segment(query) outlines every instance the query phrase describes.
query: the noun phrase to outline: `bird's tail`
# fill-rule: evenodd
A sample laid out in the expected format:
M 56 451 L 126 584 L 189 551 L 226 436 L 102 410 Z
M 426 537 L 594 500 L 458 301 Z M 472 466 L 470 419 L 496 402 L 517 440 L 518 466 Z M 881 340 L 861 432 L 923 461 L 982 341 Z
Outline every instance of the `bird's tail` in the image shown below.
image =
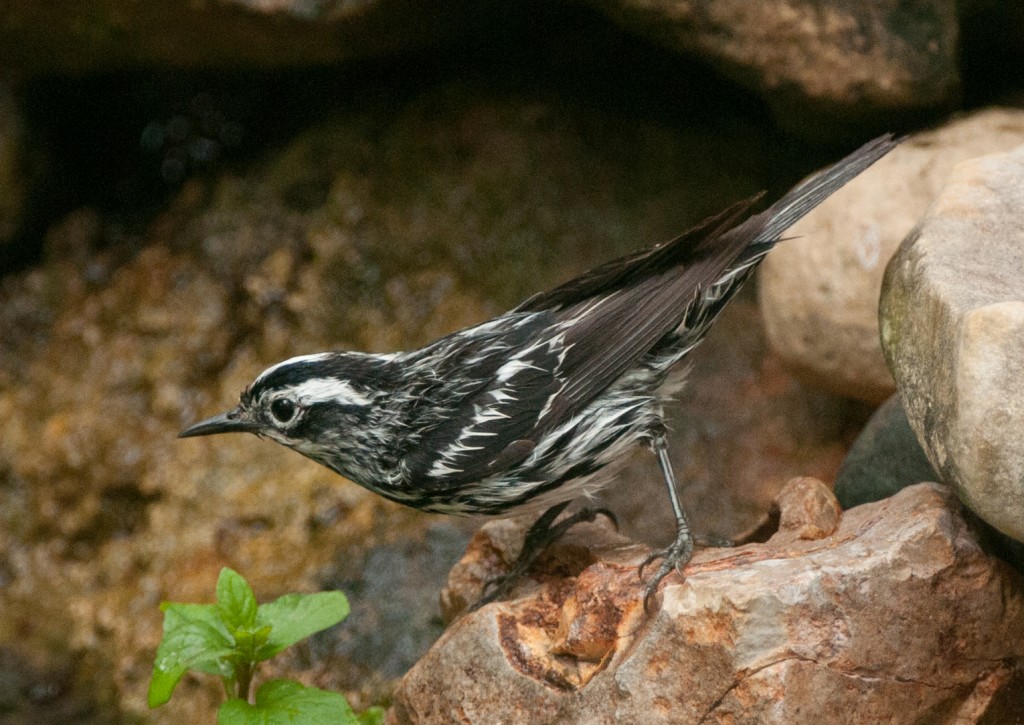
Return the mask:
M 691 331 L 701 331 L 693 338 L 698 340 L 714 320 L 727 302 L 781 237 L 784 232 L 828 197 L 897 146 L 902 140 L 887 134 L 869 142 L 836 163 L 814 174 L 795 187 L 764 211 L 750 217 L 727 233 L 741 243 L 744 238 L 751 239 L 711 285 L 701 290 L 699 295 L 700 303 L 689 307 L 682 326 Z
M 758 216 L 768 219 L 750 247 L 749 252 L 745 257 L 758 256 L 768 251 L 780 238 L 784 232 L 828 197 L 892 150 L 903 140 L 889 133 L 870 141 L 836 163 L 814 174 L 795 187 Z

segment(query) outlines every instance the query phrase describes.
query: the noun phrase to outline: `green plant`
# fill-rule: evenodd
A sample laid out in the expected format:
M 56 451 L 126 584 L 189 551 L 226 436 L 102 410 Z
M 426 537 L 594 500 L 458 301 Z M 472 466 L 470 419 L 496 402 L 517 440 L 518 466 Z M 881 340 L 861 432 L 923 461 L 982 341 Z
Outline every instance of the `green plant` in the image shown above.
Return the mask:
M 374 707 L 356 717 L 344 696 L 281 679 L 266 682 L 250 697 L 253 674 L 258 663 L 274 656 L 290 645 L 342 621 L 349 612 L 348 601 L 341 592 L 285 595 L 272 602 L 260 605 L 246 579 L 226 566 L 218 578 L 215 604 L 162 603 L 164 635 L 158 647 L 148 697 L 149 706 L 153 708 L 166 704 L 185 671 L 192 670 L 222 677 L 228 699 L 218 708 L 218 725 L 313 725 L 328 724 L 375 725 L 383 720 L 383 709 Z

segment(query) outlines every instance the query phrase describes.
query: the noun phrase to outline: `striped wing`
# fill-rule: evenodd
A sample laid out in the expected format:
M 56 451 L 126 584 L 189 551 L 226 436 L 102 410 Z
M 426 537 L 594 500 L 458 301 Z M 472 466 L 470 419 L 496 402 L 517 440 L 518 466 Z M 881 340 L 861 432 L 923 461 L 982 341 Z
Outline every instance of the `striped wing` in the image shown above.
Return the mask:
M 706 300 L 716 315 L 749 271 L 779 239 L 781 233 L 837 189 L 891 150 L 897 143 L 887 136 L 866 144 L 845 159 L 806 180 L 765 211 L 742 220 L 759 196 L 740 202 L 670 242 L 614 260 L 549 291 L 535 295 L 507 315 L 440 341 L 423 352 L 449 343 L 461 334 L 475 351 L 472 369 L 479 375 L 478 383 L 458 396 L 452 415 L 421 439 L 411 460 L 411 473 L 424 487 L 441 489 L 484 478 L 523 462 L 543 436 L 583 409 L 683 322 L 715 317 L 700 314 Z
M 534 296 L 520 306 L 517 311 L 544 309 L 555 311 L 566 326 L 565 384 L 559 389 L 538 421 L 537 432 L 548 430 L 590 402 L 692 313 L 701 313 L 702 295 L 715 288 L 714 298 L 707 300 L 717 313 L 750 271 L 780 238 L 781 234 L 825 199 L 899 144 L 888 134 L 867 143 L 837 163 L 806 179 L 766 210 L 737 223 L 759 197 L 740 202 L 665 245 L 610 262 L 551 291 Z

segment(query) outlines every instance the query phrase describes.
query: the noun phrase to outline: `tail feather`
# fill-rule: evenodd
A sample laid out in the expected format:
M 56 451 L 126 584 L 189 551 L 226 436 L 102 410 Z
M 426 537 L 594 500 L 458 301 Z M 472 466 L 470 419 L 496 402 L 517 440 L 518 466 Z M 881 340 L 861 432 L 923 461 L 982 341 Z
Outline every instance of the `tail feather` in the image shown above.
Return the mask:
M 903 140 L 889 133 L 872 140 L 833 165 L 816 173 L 794 188 L 773 204 L 763 214 L 770 219 L 753 244 L 774 244 L 785 231 L 836 191 L 888 153 Z
M 681 357 L 701 339 L 711 324 L 762 257 L 788 227 L 823 201 L 826 197 L 891 150 L 897 144 L 890 135 L 871 142 L 797 186 L 769 208 L 738 223 L 756 198 L 733 206 L 667 244 L 616 259 L 550 291 L 534 296 L 514 310 L 518 312 L 546 312 L 557 321 L 547 329 L 556 331 L 560 352 L 558 360 L 565 383 L 548 400 L 535 430 L 547 432 L 588 403 L 667 336 L 674 335 L 672 355 Z

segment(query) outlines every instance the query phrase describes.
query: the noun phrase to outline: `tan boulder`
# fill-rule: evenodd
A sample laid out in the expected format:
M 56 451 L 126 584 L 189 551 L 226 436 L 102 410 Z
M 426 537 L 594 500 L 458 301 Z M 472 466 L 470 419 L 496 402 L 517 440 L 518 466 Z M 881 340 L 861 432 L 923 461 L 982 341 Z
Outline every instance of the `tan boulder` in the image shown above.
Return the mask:
M 1013 152 L 971 160 L 958 166 L 924 218 L 903 243 L 888 267 L 881 301 L 882 344 L 900 389 L 909 420 L 933 466 L 972 510 L 1000 531 L 1024 542 L 1024 409 L 1024 149 L 1024 145 Z
M 1024 144 L 1024 111 L 993 109 L 972 114 L 929 133 L 916 135 L 839 191 L 788 232 L 794 238 L 778 245 L 763 262 L 759 280 L 760 303 L 770 344 L 804 380 L 831 392 L 879 404 L 893 392 L 894 384 L 881 351 L 878 334 L 878 301 L 886 263 L 949 177 L 954 166 L 961 161 Z

